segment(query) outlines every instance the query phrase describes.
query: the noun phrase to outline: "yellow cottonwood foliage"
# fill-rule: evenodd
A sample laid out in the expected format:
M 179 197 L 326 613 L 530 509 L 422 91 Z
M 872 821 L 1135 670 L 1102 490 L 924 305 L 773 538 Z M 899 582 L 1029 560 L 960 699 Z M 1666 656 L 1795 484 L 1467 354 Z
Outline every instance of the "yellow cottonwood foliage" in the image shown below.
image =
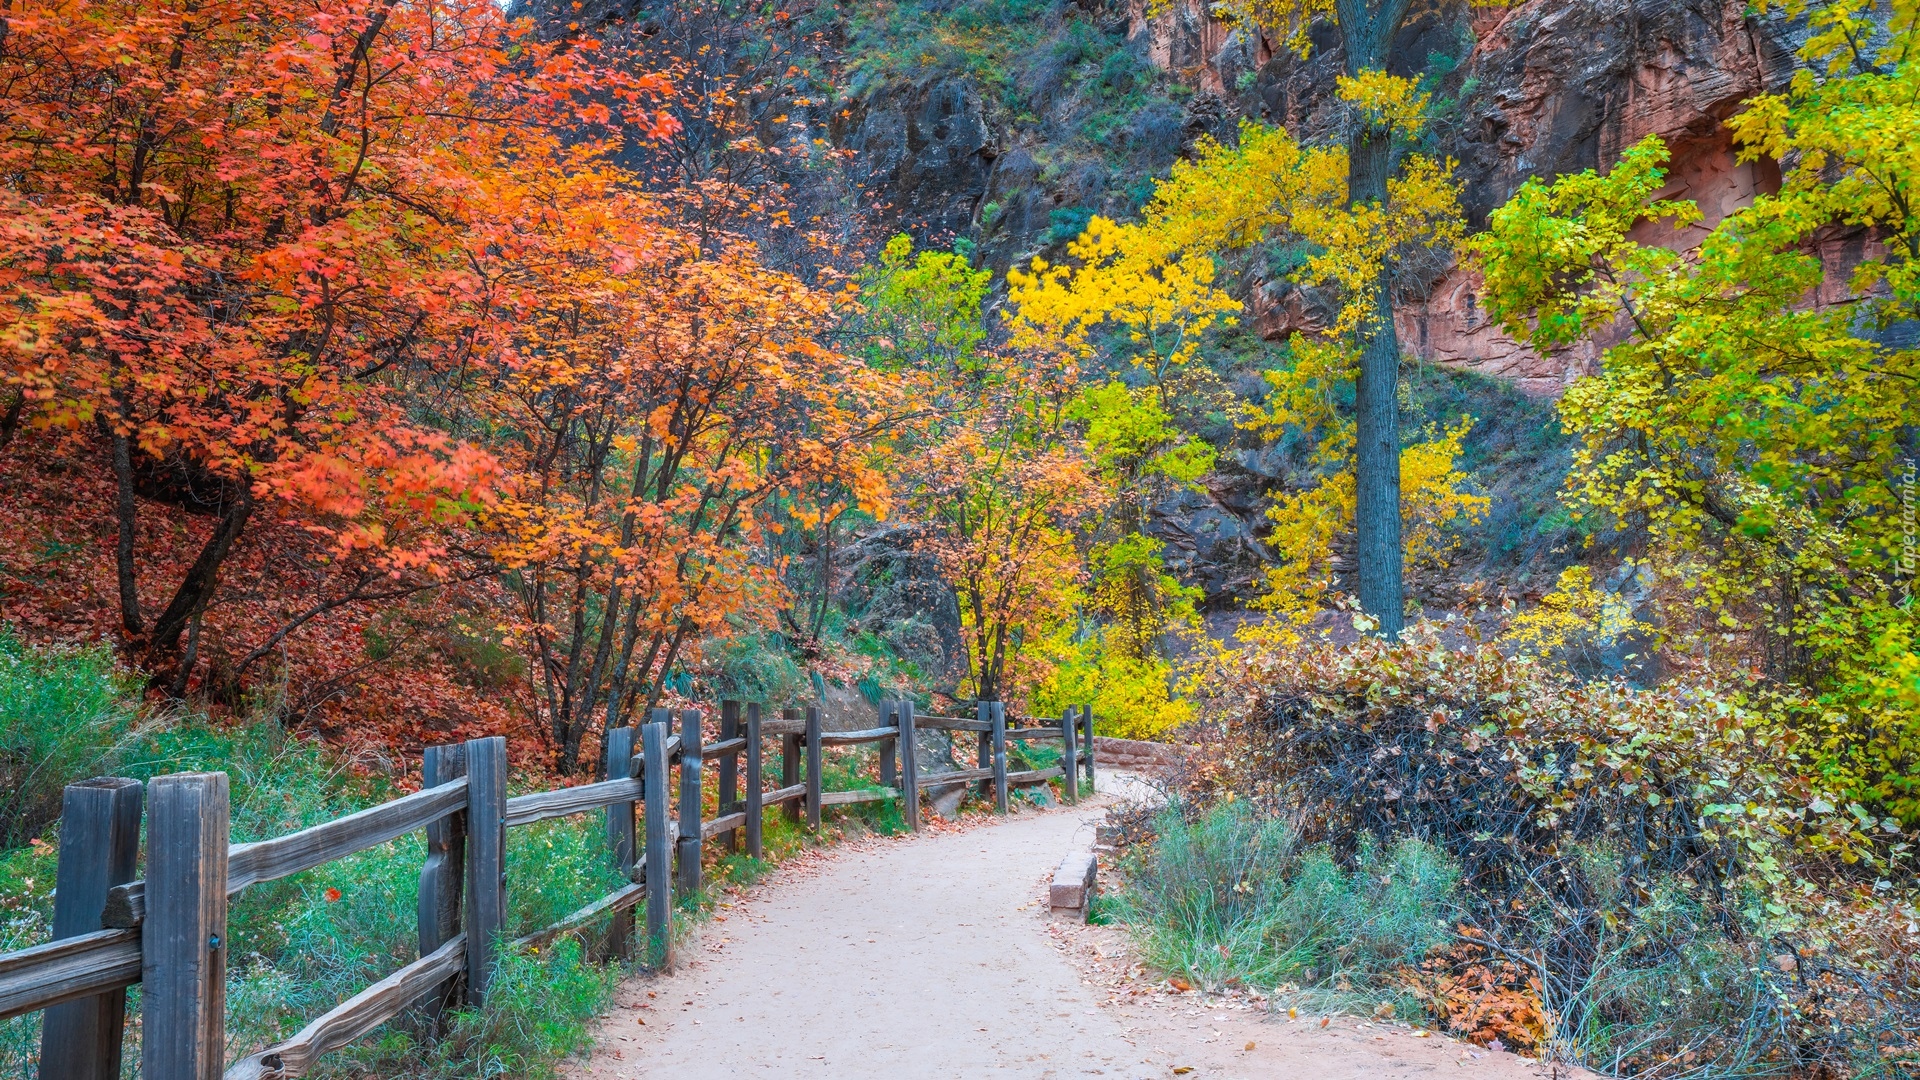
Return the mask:
M 1536 656 L 1551 657 L 1574 649 L 1609 645 L 1630 634 L 1651 633 L 1654 628 L 1633 616 L 1632 604 L 1613 592 L 1603 592 L 1595 587 L 1591 568 L 1576 564 L 1563 570 L 1554 588 L 1543 596 L 1539 605 L 1511 618 L 1500 642 Z
M 1143 225 L 1118 223 L 1096 215 L 1068 250 L 1078 265 L 1052 265 L 1036 256 L 1029 271 L 1011 270 L 1008 276 L 1010 298 L 1015 308 L 1011 323 L 1015 347 L 1037 347 L 1063 344 L 1083 361 L 1096 354 L 1091 335 L 1105 324 L 1123 330 L 1132 345 L 1130 361 L 1150 371 L 1156 381 L 1171 369 L 1191 362 L 1205 331 L 1241 306 L 1214 285 L 1215 263 L 1205 252 L 1176 253 L 1167 251 Z
M 1174 675 L 1172 664 L 1157 655 L 1140 656 L 1110 640 L 1114 630 L 1062 621 L 1031 654 L 1034 680 L 1026 694 L 1029 708 L 1039 715 L 1059 715 L 1066 706 L 1086 704 L 1093 708 L 1096 732 L 1102 736 L 1148 740 L 1161 738 L 1194 716 L 1191 702 L 1173 695 Z
M 1267 572 L 1268 592 L 1258 605 L 1297 626 L 1306 623 L 1327 601 L 1335 584 L 1332 563 L 1336 540 L 1353 530 L 1356 498 L 1354 472 L 1350 464 L 1324 478 L 1315 488 L 1287 495 L 1266 511 L 1274 526 L 1267 543 L 1284 558 Z M 1462 441 L 1471 428 L 1472 418 L 1464 416 L 1445 432 L 1427 431 L 1427 438 L 1401 451 L 1401 507 L 1405 556 L 1410 565 L 1432 565 L 1444 559 L 1457 542 L 1457 529 L 1483 519 L 1491 500 L 1461 489 L 1467 477 L 1455 467 Z
M 1645 218 L 1699 219 L 1692 204 L 1656 200 L 1665 183 L 1666 147 L 1650 137 L 1608 171 L 1526 183 L 1474 241 L 1490 315 L 1544 348 L 1628 327 L 1630 334 L 1605 352 L 1601 374 L 1573 385 L 1561 403 L 1562 425 L 1580 441 L 1568 481 L 1571 500 L 1587 514 L 1643 530 L 1672 640 L 1700 656 L 1757 668 L 1818 695 L 1808 727 L 1826 743 L 1822 771 L 1852 797 L 1920 823 L 1919 604 L 1915 600 L 1912 473 L 1920 456 L 1920 352 L 1886 330 L 1920 317 L 1920 140 L 1920 4 L 1899 0 L 1885 7 L 1848 0 L 1812 11 L 1792 0 L 1788 13 L 1810 15 L 1804 68 L 1786 93 L 1762 95 L 1730 123 L 1742 155 L 1784 162 L 1782 189 L 1730 215 L 1685 254 L 1636 243 L 1628 231 Z M 1879 249 L 1853 269 L 1841 303 L 1815 304 L 1814 297 L 1836 286 L 1817 246 L 1841 230 L 1864 230 Z
M 1035 260 L 1028 270 L 1009 272 L 1014 341 L 1069 349 L 1083 364 L 1095 358 L 1102 331 L 1119 331 L 1131 345 L 1130 361 L 1160 385 L 1170 371 L 1192 362 L 1207 331 L 1230 321 L 1241 305 L 1215 283 L 1215 256 L 1272 241 L 1292 242 L 1305 256 L 1290 278 L 1303 285 L 1332 287 L 1342 300 L 1336 319 L 1323 335 L 1293 339 L 1294 367 L 1268 374 L 1273 394 L 1246 426 L 1273 432 L 1296 426 L 1321 436 L 1320 458 L 1330 477 L 1320 488 L 1293 496 L 1274 508 L 1278 549 L 1286 560 L 1271 580 L 1277 604 L 1306 618 L 1330 588 L 1331 544 L 1352 526 L 1352 430 L 1335 409 L 1335 387 L 1355 377 L 1350 340 L 1374 316 L 1372 287 L 1382 267 L 1419 248 L 1446 249 L 1463 235 L 1450 163 L 1409 154 L 1381 203 L 1348 204 L 1346 148 L 1303 145 L 1283 129 L 1246 122 L 1234 147 L 1203 139 L 1191 161 L 1177 163 L 1133 224 L 1096 217 L 1070 249 L 1071 266 Z M 1405 450 L 1403 496 L 1410 528 L 1420 535 L 1423 522 L 1477 517 L 1475 498 L 1458 490 L 1458 436 L 1451 434 Z M 1419 131 L 1426 99 L 1410 80 L 1370 71 L 1339 81 L 1339 93 L 1371 124 L 1410 134 Z
M 1389 74 L 1374 68 L 1339 81 L 1336 88 L 1337 97 L 1352 106 L 1359 112 L 1362 123 L 1369 126 L 1396 130 L 1408 136 L 1416 135 L 1425 127 L 1425 111 L 1432 95 L 1419 91 L 1414 80 Z
M 1450 163 L 1414 153 L 1390 182 L 1385 203 L 1347 205 L 1347 151 L 1342 147 L 1305 147 L 1283 129 L 1244 121 L 1236 147 L 1203 138 L 1192 161 L 1178 162 L 1134 223 L 1120 224 L 1097 215 L 1068 251 L 1077 264 L 1063 267 L 1036 258 L 1028 270 L 1008 273 L 1015 341 L 1066 340 L 1085 357 L 1093 355 L 1092 333 L 1105 324 L 1125 330 L 1136 347 L 1133 361 L 1160 370 L 1192 360 L 1202 335 L 1242 307 L 1215 284 L 1214 255 L 1274 239 L 1299 241 L 1308 255 L 1291 277 L 1300 284 L 1336 286 L 1346 298 L 1331 334 L 1350 333 L 1372 313 L 1370 287 L 1381 265 L 1415 248 L 1447 249 L 1463 235 Z M 1417 132 L 1425 99 L 1408 80 L 1376 71 L 1338 81 L 1341 95 L 1407 135 Z

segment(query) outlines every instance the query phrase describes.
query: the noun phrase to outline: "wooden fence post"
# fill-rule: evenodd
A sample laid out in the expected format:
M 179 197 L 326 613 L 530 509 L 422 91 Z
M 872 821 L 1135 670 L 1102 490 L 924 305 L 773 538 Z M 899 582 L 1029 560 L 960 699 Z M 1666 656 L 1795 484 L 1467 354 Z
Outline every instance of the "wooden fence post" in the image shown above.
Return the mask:
M 740 809 L 738 801 L 738 754 L 729 754 L 719 759 L 717 778 L 717 816 L 725 816 Z M 728 700 L 722 702 L 719 737 L 724 742 L 740 737 L 740 702 Z M 735 829 L 725 833 L 726 852 L 731 853 L 739 850 L 739 830 Z
M 505 928 L 505 824 L 507 765 L 505 737 L 497 736 L 470 740 L 464 745 L 468 780 L 468 819 L 466 951 L 468 1003 L 477 1006 L 485 1003 L 499 936 Z
M 796 734 L 782 734 L 781 788 L 790 787 L 800 782 L 800 736 Z M 789 821 L 797 823 L 800 819 L 801 808 L 794 800 L 788 800 L 783 805 L 782 813 Z M 782 708 L 782 722 L 790 722 L 800 717 L 797 708 Z
M 703 810 L 701 713 L 689 708 L 681 713 L 680 801 L 679 805 L 676 878 L 677 893 L 689 897 L 700 889 L 702 880 L 702 837 L 701 818 Z
M 913 700 L 908 699 L 898 702 L 899 735 L 902 781 L 902 807 L 904 819 L 910 831 L 918 831 L 920 824 L 919 787 Z
M 421 871 L 417 907 L 418 956 L 428 956 L 462 932 L 462 895 L 465 888 L 467 813 L 463 809 L 426 826 L 426 856 Z M 461 780 L 467 774 L 464 744 L 428 746 L 423 752 L 422 789 L 428 789 Z M 422 1030 L 434 1039 L 444 1033 L 446 1012 L 460 1003 L 464 986 L 461 976 L 454 976 L 424 1001 L 420 1016 Z
M 1063 744 L 1062 757 L 1063 797 L 1068 804 L 1077 803 L 1079 778 L 1076 751 L 1077 717 L 1074 707 L 1069 706 L 1064 709 L 1060 723 Z
M 809 830 L 817 833 L 821 825 L 822 768 L 821 713 L 818 706 L 807 706 L 805 717 L 806 786 L 805 793 L 807 826 Z
M 665 970 L 671 963 L 671 853 L 668 823 L 668 766 L 666 748 L 668 733 L 666 723 L 657 721 L 645 725 L 641 734 L 643 749 L 643 787 L 645 822 L 645 874 L 647 913 L 645 946 L 647 963 L 656 970 Z
M 1004 815 L 1009 811 L 1009 788 L 1007 774 L 1006 733 L 1005 711 L 1002 703 L 994 702 L 990 711 L 993 776 L 992 780 L 997 813 Z
M 224 1071 L 224 1010 L 229 832 L 228 776 L 218 772 L 177 774 L 155 778 L 149 788 L 150 814 L 146 879 L 146 917 L 142 930 L 142 1074 L 145 1080 L 220 1080 Z
M 993 745 L 991 730 L 992 705 L 989 701 L 981 700 L 976 703 L 976 720 L 989 725 L 988 729 L 977 733 L 977 743 L 976 766 L 980 768 L 988 768 L 992 765 Z M 988 778 L 980 781 L 976 786 L 978 793 L 984 796 L 992 791 L 992 779 Z
M 125 778 L 101 777 L 66 786 L 63 795 L 52 935 L 54 941 L 102 930 L 101 920 L 109 888 L 135 879 L 144 789 L 139 781 Z M 38 1076 L 42 1080 L 119 1080 L 121 1067 L 126 991 L 119 989 L 54 1006 L 44 1012 Z
M 635 802 L 619 801 L 606 807 L 606 831 L 608 848 L 617 869 L 625 880 L 631 881 L 635 862 Z M 635 731 L 628 725 L 605 732 L 605 766 L 607 780 L 628 779 L 632 777 Z M 631 958 L 632 909 L 624 907 L 612 916 L 606 938 L 605 952 L 608 956 L 624 960 Z
M 1089 784 L 1097 786 L 1095 773 L 1094 730 L 1093 713 L 1089 704 L 1081 704 L 1080 709 L 1080 716 L 1084 736 L 1082 748 L 1086 778 Z
M 897 787 L 898 736 L 884 740 L 879 745 L 879 778 L 882 785 L 888 787 Z M 891 700 L 883 700 L 879 707 L 879 726 L 898 728 L 897 703 Z
M 747 851 L 752 858 L 759 859 L 763 856 L 762 835 L 763 793 L 761 725 L 760 707 L 759 703 L 748 703 L 746 713 L 745 836 Z

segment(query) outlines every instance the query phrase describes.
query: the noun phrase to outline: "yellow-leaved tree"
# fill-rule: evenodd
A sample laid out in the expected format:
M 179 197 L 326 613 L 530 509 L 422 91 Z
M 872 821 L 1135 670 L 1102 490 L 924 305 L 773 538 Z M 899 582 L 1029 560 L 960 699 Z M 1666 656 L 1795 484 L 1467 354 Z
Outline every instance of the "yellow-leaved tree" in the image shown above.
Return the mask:
M 1331 552 L 1338 536 L 1357 533 L 1360 601 L 1374 627 L 1397 635 L 1403 619 L 1403 559 L 1438 549 L 1440 527 L 1482 514 L 1486 502 L 1459 490 L 1462 476 L 1453 468 L 1464 426 L 1403 449 L 1397 421 L 1398 347 L 1386 301 L 1395 267 L 1414 250 L 1447 249 L 1462 233 L 1449 164 L 1416 154 L 1403 154 L 1392 174 L 1381 174 L 1377 198 L 1353 187 L 1352 147 L 1304 145 L 1283 130 L 1247 122 L 1234 147 L 1203 139 L 1191 161 L 1178 163 L 1135 223 L 1119 224 L 1095 217 L 1084 237 L 1068 249 L 1075 265 L 1055 266 L 1036 260 L 1031 272 L 1010 274 L 1016 338 L 1063 341 L 1091 359 L 1105 330 L 1133 345 L 1132 365 L 1161 385 L 1196 358 L 1202 336 L 1241 308 L 1216 282 L 1215 256 L 1270 242 L 1285 242 L 1301 253 L 1292 280 L 1330 290 L 1339 300 L 1336 316 L 1322 334 L 1294 336 L 1291 368 L 1269 373 L 1272 393 L 1246 426 L 1274 433 L 1295 429 L 1318 442 L 1319 487 L 1286 498 L 1271 510 L 1281 562 L 1270 575 L 1268 605 L 1304 621 L 1331 589 Z M 1419 133 L 1426 98 L 1407 80 L 1364 69 L 1338 83 L 1368 152 Z M 1340 384 L 1356 384 L 1358 403 L 1351 417 L 1334 406 Z M 1212 459 L 1191 453 L 1177 459 L 1190 466 Z M 1383 499 L 1392 521 L 1376 520 Z
M 1401 444 L 1398 411 L 1399 347 L 1391 307 L 1398 258 L 1409 244 L 1445 248 L 1460 236 L 1449 164 L 1403 153 L 1407 137 L 1419 131 L 1427 99 L 1412 82 L 1385 72 L 1388 51 L 1411 10 L 1411 0 L 1223 0 L 1214 10 L 1232 21 L 1277 35 L 1302 57 L 1310 51 L 1310 31 L 1316 20 L 1331 19 L 1338 28 L 1343 70 L 1337 94 L 1350 107 L 1345 151 L 1305 151 L 1306 170 L 1263 175 L 1251 167 L 1223 170 L 1255 186 L 1247 192 L 1218 187 L 1210 194 L 1228 200 L 1222 208 L 1255 210 L 1251 217 L 1222 222 L 1216 242 L 1240 247 L 1270 233 L 1267 221 L 1283 216 L 1293 232 L 1317 247 L 1295 279 L 1340 286 L 1344 301 L 1337 329 L 1352 349 L 1355 392 L 1353 447 L 1355 556 L 1358 599 L 1378 633 L 1394 638 L 1404 625 L 1404 563 Z M 1199 240 L 1208 234 L 1205 203 L 1193 202 Z M 1273 177 L 1312 181 L 1303 191 L 1275 187 Z M 1257 192 L 1272 193 L 1263 212 Z M 1166 0 L 1155 0 L 1149 11 L 1164 10 Z
M 1877 10 L 1863 0 L 1844 0 L 1812 13 L 1804 67 L 1785 93 L 1762 95 L 1730 122 L 1743 158 L 1764 156 L 1787 165 L 1781 188 L 1722 220 L 1693 251 L 1682 253 L 1634 242 L 1629 231 L 1643 219 L 1700 220 L 1693 204 L 1661 200 L 1668 150 L 1655 138 L 1634 147 L 1605 177 L 1589 172 L 1525 185 L 1474 241 L 1490 313 L 1543 348 L 1628 327 L 1628 337 L 1605 351 L 1602 374 L 1571 386 L 1561 405 L 1562 423 L 1578 440 L 1569 493 L 1583 511 L 1644 531 L 1650 572 L 1666 586 L 1665 630 L 1682 646 L 1710 659 L 1759 668 L 1810 693 L 1807 725 L 1821 738 L 1826 779 L 1852 792 L 1865 828 L 1883 812 L 1920 823 L 1920 617 L 1914 597 L 1916 462 L 1920 460 L 1920 352 L 1903 331 L 1920 318 L 1920 166 L 1920 6 L 1908 0 Z M 1819 257 L 1821 241 L 1850 233 L 1872 239 L 1877 250 L 1841 282 Z M 1844 294 L 1840 303 L 1814 303 L 1823 290 Z

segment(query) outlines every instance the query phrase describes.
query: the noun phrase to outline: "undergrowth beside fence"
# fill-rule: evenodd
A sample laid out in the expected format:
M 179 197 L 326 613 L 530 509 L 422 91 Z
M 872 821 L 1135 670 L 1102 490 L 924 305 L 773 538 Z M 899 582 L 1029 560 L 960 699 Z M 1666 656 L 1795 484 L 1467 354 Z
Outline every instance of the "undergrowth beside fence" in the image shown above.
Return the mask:
M 1683 672 L 1654 690 L 1580 677 L 1531 657 L 1444 646 L 1430 628 L 1414 628 L 1402 643 L 1250 647 L 1223 658 L 1208 683 L 1213 723 L 1189 733 L 1199 747 L 1172 803 L 1123 860 L 1128 885 L 1117 906 L 1159 966 L 1209 986 L 1240 983 L 1307 1007 L 1420 1014 L 1454 1032 L 1617 1075 L 1645 1077 L 1920 1077 L 1920 886 L 1907 833 L 1823 786 L 1808 746 L 1779 717 L 1778 690 L 1756 679 Z
M 1452 937 L 1459 910 L 1459 868 L 1439 849 L 1409 837 L 1386 847 L 1370 841 L 1344 866 L 1326 845 L 1304 845 L 1298 830 L 1287 820 L 1260 815 L 1239 801 L 1192 813 L 1173 806 L 1159 816 L 1154 844 L 1133 851 L 1125 869 L 1127 885 L 1111 912 L 1138 929 L 1147 960 L 1159 969 L 1182 973 L 1206 987 L 1251 987 L 1274 993 L 1280 1004 L 1322 1011 L 1371 1012 L 1388 1003 L 1404 1016 L 1419 1011 L 1403 974 Z
M 131 685 L 119 678 L 105 650 L 30 649 L 0 635 L 0 714 L 9 737 L 51 761 L 30 776 L 9 774 L 15 795 L 31 784 L 34 796 L 7 803 L 0 835 L 21 834 L 19 843 L 0 847 L 0 953 L 48 939 L 58 852 L 57 810 L 62 785 L 101 772 L 140 779 L 189 770 L 222 770 L 230 776 L 233 839 L 238 843 L 285 834 L 391 799 L 400 792 L 396 779 L 358 765 L 315 743 L 290 737 L 270 717 L 228 727 L 197 716 L 142 716 Z M 417 943 L 416 905 L 425 845 L 417 832 L 304 873 L 254 886 L 234 897 L 228 923 L 227 1060 L 285 1037 L 413 956 Z M 400 1021 L 325 1059 L 311 1075 L 329 1080 L 383 1076 L 441 1080 L 553 1076 L 562 1060 L 587 1048 L 590 1025 L 632 966 L 594 963 L 575 939 L 563 938 L 547 950 L 503 952 L 485 1007 L 458 1011 L 441 1041 L 421 1040 Z M 588 813 L 509 830 L 507 844 L 508 938 L 548 925 L 621 884 L 606 851 L 603 817 Z M 749 884 L 797 851 L 856 832 L 901 830 L 900 811 L 889 802 L 838 809 L 818 837 L 771 811 L 764 823 L 762 860 L 709 843 L 707 886 L 678 904 L 674 932 L 683 936 L 727 891 Z M 0 1021 L 0 1080 L 32 1080 L 37 1074 L 40 1013 Z M 822 775 L 830 791 L 864 786 L 862 757 L 835 753 Z M 131 988 L 125 1061 L 130 1076 L 137 1071 L 139 985 Z M 535 778 L 512 786 L 515 791 L 545 786 Z

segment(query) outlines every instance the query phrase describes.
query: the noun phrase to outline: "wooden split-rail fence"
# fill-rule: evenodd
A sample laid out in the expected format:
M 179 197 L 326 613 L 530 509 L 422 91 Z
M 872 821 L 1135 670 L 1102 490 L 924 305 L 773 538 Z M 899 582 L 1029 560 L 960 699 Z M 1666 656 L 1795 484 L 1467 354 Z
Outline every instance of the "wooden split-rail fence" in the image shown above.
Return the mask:
M 1001 702 L 981 702 L 974 718 L 917 716 L 912 702 L 883 702 L 876 728 L 824 732 L 819 708 L 785 709 L 778 719 L 763 719 L 759 705 L 723 702 L 717 742 L 703 745 L 700 712 L 682 711 L 676 733 L 667 710 L 653 710 L 647 724 L 607 732 L 604 781 L 508 798 L 505 739 L 496 736 L 426 749 L 420 791 L 292 834 L 252 843 L 231 843 L 227 775 L 216 772 L 165 775 L 149 783 L 106 776 L 65 788 L 51 942 L 0 956 L 0 1019 L 44 1009 L 39 1080 L 119 1080 L 128 985 L 140 983 L 141 1069 L 145 1080 L 262 1080 L 303 1076 L 320 1057 L 405 1014 L 425 1032 L 437 1032 L 450 1008 L 484 1004 L 495 957 L 504 948 L 538 947 L 611 918 L 600 948 L 609 959 L 633 956 L 634 908 L 644 903 L 643 958 L 657 968 L 671 964 L 671 899 L 700 889 L 702 844 L 715 838 L 760 857 L 763 811 L 774 806 L 817 830 L 823 808 L 874 800 L 899 800 L 908 829 L 919 829 L 921 793 L 975 782 L 1006 813 L 1010 788 L 1061 779 L 1066 800 L 1077 799 L 1079 776 L 1094 777 L 1091 709 L 1081 707 L 1010 729 Z M 318 1017 L 292 1037 L 227 1067 L 224 1060 L 228 900 L 247 887 L 297 874 L 423 829 L 427 837 L 418 900 L 418 958 Z M 631 883 L 512 943 L 504 940 L 506 829 L 592 810 L 605 813 L 609 853 Z M 879 743 L 881 790 L 825 792 L 822 785 L 823 747 Z M 922 775 L 915 750 L 924 729 L 977 734 L 976 767 Z M 1008 740 L 1061 739 L 1059 767 L 1008 772 Z M 780 737 L 779 788 L 763 790 L 762 740 Z M 703 823 L 704 765 L 716 761 L 717 816 Z M 137 879 L 142 818 L 146 823 L 145 877 Z

